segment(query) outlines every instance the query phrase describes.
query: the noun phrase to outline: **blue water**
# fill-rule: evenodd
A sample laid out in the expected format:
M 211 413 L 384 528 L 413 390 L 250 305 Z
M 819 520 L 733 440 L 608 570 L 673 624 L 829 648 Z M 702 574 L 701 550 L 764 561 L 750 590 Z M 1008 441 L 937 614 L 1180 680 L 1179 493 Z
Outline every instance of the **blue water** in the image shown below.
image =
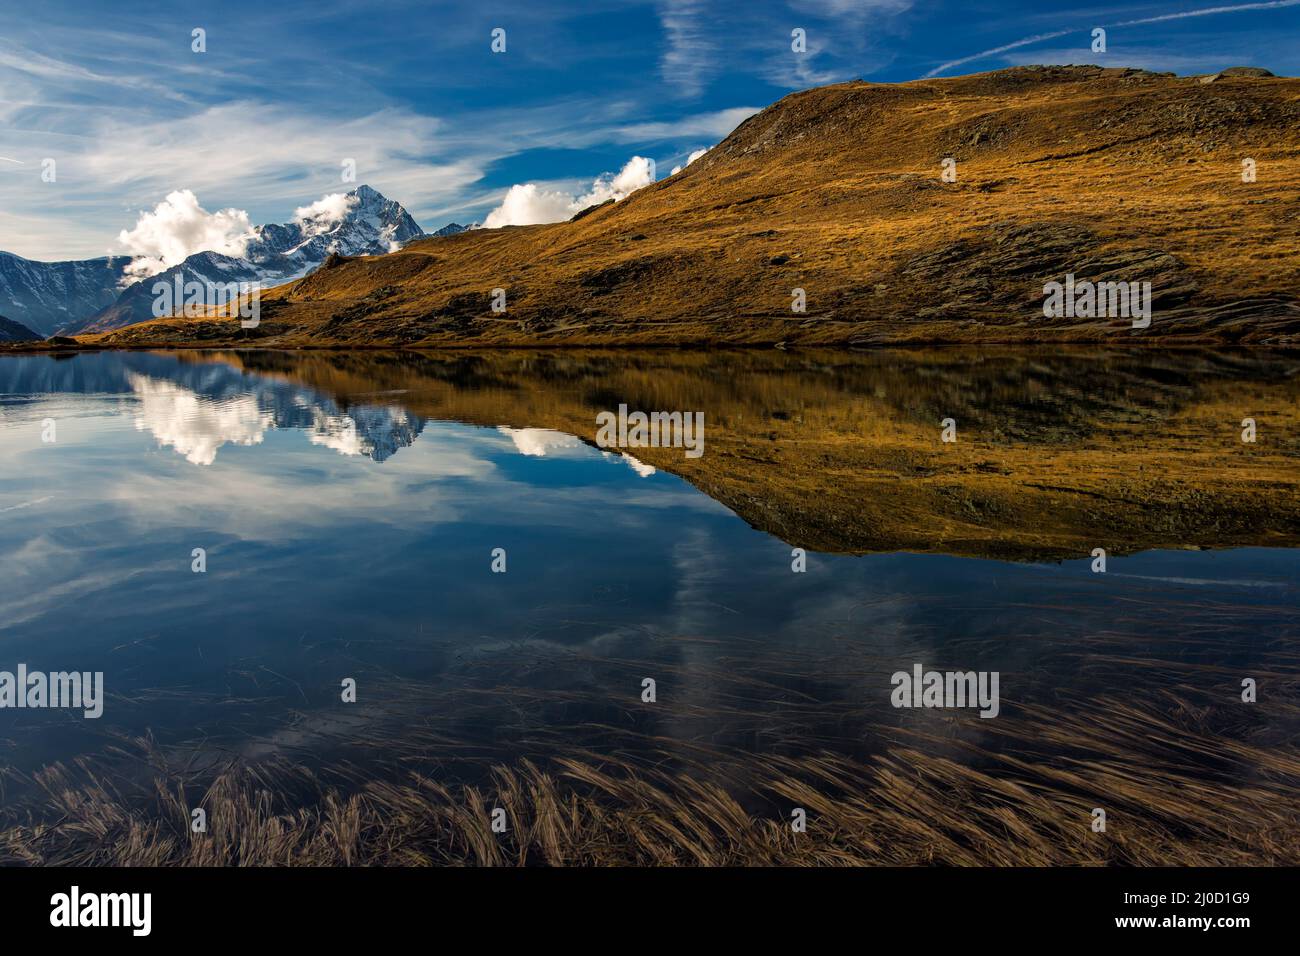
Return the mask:
M 888 673 L 913 665 L 1000 670 L 1004 714 L 1023 704 L 1115 692 L 1116 665 L 1089 667 L 1091 656 L 1158 662 L 1127 675 L 1134 684 L 1196 680 L 1194 665 L 1207 664 L 1204 692 L 1233 696 L 1239 674 L 1264 666 L 1267 645 L 1297 636 L 1300 552 L 1262 547 L 1111 555 L 1106 575 L 1092 574 L 1089 559 L 1033 564 L 929 554 L 809 554 L 807 573 L 791 573 L 791 545 L 749 524 L 681 478 L 557 432 L 520 425 L 482 427 L 415 415 L 383 391 L 348 403 L 287 376 L 252 374 L 218 360 L 153 354 L 97 354 L 57 360 L 44 356 L 0 357 L 0 669 L 103 671 L 108 699 L 100 721 L 61 711 L 0 710 L 0 763 L 26 771 L 102 748 L 105 734 L 150 735 L 162 742 L 239 750 L 290 722 L 338 712 L 340 680 L 357 678 L 361 712 L 383 715 L 396 688 L 437 688 L 504 697 L 455 728 L 465 749 L 527 754 L 535 730 L 590 747 L 621 720 L 637 733 L 762 750 L 778 737 L 865 755 L 881 745 L 862 728 L 875 719 L 910 720 L 890 711 Z M 654 676 L 677 717 L 663 721 L 635 713 L 644 676 Z M 490 570 L 495 548 L 506 550 L 506 573 Z M 206 573 L 191 570 L 195 548 L 206 549 Z M 307 741 L 296 756 L 325 760 Z M 50 419 L 56 440 L 41 440 Z

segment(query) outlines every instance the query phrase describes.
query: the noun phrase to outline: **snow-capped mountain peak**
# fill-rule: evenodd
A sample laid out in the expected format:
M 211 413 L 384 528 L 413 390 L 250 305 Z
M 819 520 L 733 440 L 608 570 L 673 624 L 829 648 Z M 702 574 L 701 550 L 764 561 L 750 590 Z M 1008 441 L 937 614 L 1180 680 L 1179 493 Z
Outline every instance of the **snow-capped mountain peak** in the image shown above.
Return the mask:
M 290 222 L 257 226 L 242 255 L 235 257 L 211 251 L 195 253 L 170 269 L 128 285 L 122 285 L 126 260 L 94 260 L 93 265 L 116 262 L 116 269 L 98 268 L 94 275 L 105 281 L 75 302 L 54 302 L 48 294 L 37 302 L 26 286 L 56 288 L 66 285 L 62 273 L 82 263 L 40 263 L 18 260 L 24 268 L 4 269 L 4 254 L 0 254 L 0 312 L 9 307 L 19 320 L 46 334 L 58 330 L 70 332 L 100 332 L 152 319 L 153 287 L 158 281 L 172 283 L 179 274 L 183 283 L 196 280 L 203 283 L 260 282 L 266 288 L 305 276 L 335 253 L 347 256 L 380 255 L 395 251 L 426 234 L 400 204 L 365 184 L 348 192 L 332 194 L 299 209 Z
M 274 266 L 282 272 L 285 263 L 274 261 L 282 257 L 294 263 L 310 263 L 312 269 L 332 253 L 351 256 L 379 254 L 394 251 L 413 239 L 422 237 L 424 233 L 402 206 L 367 185 L 361 185 L 349 192 L 329 196 L 299 211 L 291 223 L 256 227 L 256 237 L 249 245 L 243 257 L 254 263 Z

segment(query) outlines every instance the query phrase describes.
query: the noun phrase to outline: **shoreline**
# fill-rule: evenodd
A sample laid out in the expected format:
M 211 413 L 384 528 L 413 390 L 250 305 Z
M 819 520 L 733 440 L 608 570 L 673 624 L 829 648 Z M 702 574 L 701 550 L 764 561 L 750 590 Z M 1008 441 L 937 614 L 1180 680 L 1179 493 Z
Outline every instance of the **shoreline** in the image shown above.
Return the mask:
M 1093 338 L 1036 339 L 996 338 L 972 341 L 947 338 L 890 340 L 871 344 L 859 341 L 791 343 L 787 342 L 743 342 L 702 340 L 681 342 L 509 343 L 476 340 L 463 342 L 431 344 L 369 343 L 271 343 L 259 345 L 237 340 L 196 343 L 86 343 L 51 345 L 46 342 L 0 343 L 0 355 L 99 353 L 103 352 L 202 351 L 309 352 L 410 352 L 423 353 L 536 351 L 632 353 L 637 352 L 752 352 L 769 350 L 808 353 L 813 351 L 860 352 L 961 349 L 982 346 L 1031 350 L 1048 347 L 1141 349 L 1157 348 L 1191 352 L 1209 349 L 1300 354 L 1300 335 L 1293 341 L 1246 342 L 1196 337 L 1153 338 L 1146 336 L 1109 342 Z

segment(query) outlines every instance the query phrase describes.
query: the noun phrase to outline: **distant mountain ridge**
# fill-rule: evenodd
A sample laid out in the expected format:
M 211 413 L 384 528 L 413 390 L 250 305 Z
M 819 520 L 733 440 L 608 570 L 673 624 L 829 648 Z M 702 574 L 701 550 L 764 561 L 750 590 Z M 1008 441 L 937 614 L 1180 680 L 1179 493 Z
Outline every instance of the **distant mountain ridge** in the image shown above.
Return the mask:
M 127 256 L 51 262 L 34 261 L 6 252 L 0 252 L 0 313 L 38 333 L 43 337 L 75 324 L 111 305 L 119 295 L 122 271 L 131 260 Z
M 404 207 L 364 184 L 346 194 L 349 206 L 344 216 L 326 228 L 311 220 L 260 226 L 240 258 L 209 251 L 197 253 L 178 265 L 126 288 L 112 304 L 87 318 L 76 332 L 104 332 L 153 318 L 153 286 L 158 282 L 174 283 L 178 275 L 183 282 L 198 281 L 203 283 L 260 282 L 265 286 L 277 285 L 306 275 L 333 254 L 354 257 L 394 252 L 410 241 L 426 235 Z
M 474 223 L 464 225 L 454 222 L 452 222 L 428 235 L 435 238 L 455 235 L 469 230 L 481 228 L 480 224 Z
M 258 226 L 242 256 L 231 256 L 209 251 L 199 252 L 159 274 L 123 287 L 123 271 L 132 259 L 128 256 L 50 263 L 34 261 L 0 252 L 0 310 L 44 337 L 55 333 L 103 332 L 153 318 L 153 287 L 157 281 L 173 282 L 179 274 L 183 280 L 207 283 L 260 282 L 269 287 L 300 277 L 318 267 L 332 252 L 347 256 L 375 255 L 397 250 L 413 239 L 423 238 L 426 234 L 402 206 L 365 184 L 347 193 L 347 212 L 335 222 L 308 220 Z
M 0 342 L 39 341 L 42 336 L 23 325 L 0 315 Z

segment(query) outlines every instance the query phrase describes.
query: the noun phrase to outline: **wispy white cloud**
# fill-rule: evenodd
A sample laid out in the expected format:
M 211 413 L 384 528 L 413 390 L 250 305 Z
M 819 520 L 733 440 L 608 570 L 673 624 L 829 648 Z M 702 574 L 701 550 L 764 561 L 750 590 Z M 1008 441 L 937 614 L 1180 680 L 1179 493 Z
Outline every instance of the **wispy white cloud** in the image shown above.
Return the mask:
M 1260 2 L 1199 8 L 1122 21 L 1110 24 L 1100 22 L 1087 26 L 1119 27 L 1144 25 L 1191 18 L 1286 8 L 1300 5 L 1300 0 L 1267 0 Z M 968 56 L 945 62 L 926 73 L 925 78 L 934 77 L 955 67 L 997 56 L 1023 47 L 1058 38 L 1073 33 L 1086 31 L 1084 26 L 1033 35 Z
M 743 106 L 685 116 L 672 121 L 643 122 L 615 127 L 609 131 L 610 139 L 623 142 L 691 138 L 704 138 L 720 140 L 734 130 L 744 120 L 760 111 L 760 107 Z
M 0 38 L 0 69 L 25 76 L 41 82 L 44 87 L 65 91 L 90 87 L 97 90 L 112 89 L 143 93 L 171 100 L 185 100 L 184 95 L 178 92 L 175 86 L 164 83 L 144 72 L 121 72 L 97 71 L 78 64 L 47 55 L 10 40 Z
M 1267 2 L 1261 2 L 1211 7 L 1172 13 L 1124 21 L 1114 25 L 1118 26 L 1140 25 L 1181 19 L 1230 13 L 1264 10 L 1295 6 L 1300 4 L 1300 0 L 1267 0 Z
M 659 7 L 659 18 L 665 34 L 665 49 L 661 57 L 660 68 L 663 80 L 681 95 L 689 97 L 697 96 L 702 92 L 707 78 L 716 68 L 716 62 L 713 35 L 707 22 L 708 8 L 702 0 L 661 0 Z
M 1061 30 L 1036 35 L 1024 38 L 968 56 L 946 62 L 936 67 L 925 74 L 926 78 L 933 77 L 959 66 L 996 56 L 1023 47 L 1061 37 L 1077 31 L 1073 30 Z

